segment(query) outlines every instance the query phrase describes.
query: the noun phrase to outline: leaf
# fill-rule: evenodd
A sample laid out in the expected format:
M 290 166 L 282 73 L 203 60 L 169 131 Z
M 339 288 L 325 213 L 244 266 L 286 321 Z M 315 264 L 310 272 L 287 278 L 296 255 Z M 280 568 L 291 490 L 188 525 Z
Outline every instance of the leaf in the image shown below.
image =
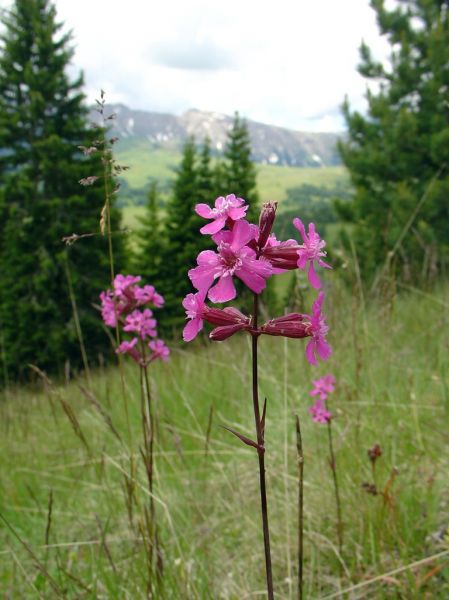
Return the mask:
M 262 439 L 264 440 L 265 426 L 266 409 L 267 403 L 267 398 L 265 397 L 262 415 L 260 422 Z
M 222 426 L 222 427 L 230 432 L 240 439 L 243 443 L 249 446 L 253 447 L 259 451 L 257 452 L 264 452 L 265 450 L 264 446 L 262 446 L 258 444 L 254 441 L 247 437 L 226 426 Z

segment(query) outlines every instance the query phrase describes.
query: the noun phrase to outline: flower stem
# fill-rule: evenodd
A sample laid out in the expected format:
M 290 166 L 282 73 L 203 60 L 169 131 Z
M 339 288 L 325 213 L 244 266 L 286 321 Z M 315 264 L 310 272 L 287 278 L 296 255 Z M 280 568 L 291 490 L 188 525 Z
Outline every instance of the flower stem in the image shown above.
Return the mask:
M 266 573 L 268 600 L 274 600 L 271 559 L 267 502 L 264 453 L 264 434 L 261 423 L 258 393 L 258 334 L 252 334 L 252 379 L 253 405 L 258 446 L 261 448 L 258 451 L 259 469 L 260 489 L 262 520 L 264 542 Z M 258 296 L 254 293 L 253 329 L 257 329 L 258 313 Z
M 343 527 L 340 496 L 336 465 L 336 460 L 333 446 L 332 429 L 332 422 L 330 419 L 327 424 L 328 432 L 330 459 L 330 465 L 333 477 L 337 516 L 337 532 L 340 560 L 342 559 L 343 539 Z
M 303 529 L 304 525 L 303 520 L 303 484 L 304 478 L 303 474 L 304 466 L 304 459 L 299 417 L 296 414 L 296 438 L 298 467 L 298 600 L 303 600 Z

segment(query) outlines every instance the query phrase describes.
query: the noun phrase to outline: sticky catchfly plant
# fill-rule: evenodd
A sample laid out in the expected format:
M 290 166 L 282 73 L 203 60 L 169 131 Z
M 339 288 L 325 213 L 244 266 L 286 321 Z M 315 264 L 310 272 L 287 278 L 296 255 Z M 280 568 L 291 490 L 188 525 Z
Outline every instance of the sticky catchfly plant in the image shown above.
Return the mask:
M 333 414 L 329 411 L 328 400 L 329 394 L 333 393 L 335 388 L 336 380 L 332 374 L 328 374 L 318 379 L 313 381 L 313 387 L 309 394 L 316 397 L 315 404 L 308 409 L 315 423 L 327 425 L 329 454 L 329 463 L 332 473 L 334 489 L 337 518 L 337 536 L 340 555 L 343 549 L 343 528 L 341 502 L 339 490 L 339 483 L 338 479 L 336 457 L 333 442 L 332 428 Z
M 310 224 L 307 235 L 301 221 L 296 219 L 303 243 L 293 240 L 279 241 L 272 232 L 276 215 L 277 203 L 271 201 L 263 206 L 258 225 L 250 223 L 244 218 L 248 207 L 243 199 L 231 194 L 216 199 L 214 209 L 205 204 L 198 204 L 195 209 L 198 215 L 213 221 L 200 229 L 202 234 L 211 234 L 217 248 L 201 252 L 197 258 L 197 266 L 189 270 L 188 275 L 196 291 L 187 295 L 183 301 L 187 322 L 183 332 L 184 341 L 192 341 L 202 330 L 205 322 L 214 326 L 208 337 L 214 341 L 222 341 L 240 331 L 247 331 L 251 337 L 252 349 L 252 395 L 256 434 L 256 439 L 251 439 L 233 430 L 229 430 L 243 442 L 257 451 L 259 466 L 260 493 L 268 600 L 274 599 L 265 472 L 265 431 L 266 399 L 262 411 L 259 401 L 258 366 L 258 342 L 261 335 L 307 338 L 306 357 L 310 364 L 315 365 L 318 359 L 325 360 L 331 355 L 331 348 L 326 339 L 328 328 L 322 309 L 325 295 L 322 291 L 313 304 L 311 314 L 292 313 L 274 318 L 263 324 L 259 325 L 259 297 L 265 288 L 269 278 L 289 270 L 302 269 L 309 263 L 308 278 L 313 288 L 320 287 L 313 265 L 329 267 L 323 260 L 325 243 L 316 233 L 314 224 Z M 206 298 L 213 303 L 223 303 L 236 299 L 235 276 L 253 293 L 253 315 L 247 316 L 234 307 L 214 308 L 206 304 Z
M 131 336 L 131 339 L 123 340 L 116 348 L 116 353 L 127 355 L 140 367 L 141 412 L 143 443 L 141 452 L 147 477 L 149 498 L 148 505 L 145 509 L 147 529 L 144 539 L 148 564 L 148 596 L 153 598 L 154 584 L 160 577 L 160 554 L 153 489 L 154 457 L 154 418 L 148 368 L 156 360 L 168 361 L 170 350 L 161 339 L 157 339 L 157 323 L 150 305 L 154 308 L 160 308 L 164 303 L 164 298 L 150 285 L 140 286 L 141 277 L 137 276 L 117 274 L 113 281 L 112 289 L 108 289 L 100 294 L 102 319 L 107 326 L 116 328 L 123 334 Z

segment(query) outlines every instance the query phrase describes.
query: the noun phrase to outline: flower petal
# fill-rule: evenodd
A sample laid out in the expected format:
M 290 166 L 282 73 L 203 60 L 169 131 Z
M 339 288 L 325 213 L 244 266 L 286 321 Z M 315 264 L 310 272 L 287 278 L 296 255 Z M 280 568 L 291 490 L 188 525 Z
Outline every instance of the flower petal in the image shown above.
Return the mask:
M 204 218 L 209 219 L 214 217 L 214 214 L 212 210 L 207 204 L 202 203 L 195 205 L 195 212 L 200 216 Z
M 308 272 L 308 277 L 309 281 L 313 288 L 318 289 L 320 289 L 322 284 L 320 279 L 316 273 L 314 269 L 314 266 L 313 261 L 310 261 Z
M 189 270 L 188 275 L 192 283 L 196 289 L 204 293 L 208 290 L 213 283 L 215 278 L 217 274 L 217 269 L 215 266 L 211 266 L 199 265 L 199 266 Z
M 262 292 L 266 285 L 266 281 L 264 277 L 261 276 L 253 271 L 243 268 L 241 268 L 235 271 L 235 275 L 241 279 L 249 289 L 258 294 Z
M 216 303 L 226 302 L 232 300 L 236 297 L 236 290 L 231 276 L 226 275 L 221 277 L 216 285 L 209 290 L 208 298 L 213 302 Z
M 311 339 L 308 343 L 305 350 L 306 358 L 311 365 L 316 365 L 317 363 L 316 356 L 315 358 L 316 343 L 315 339 Z
M 250 225 L 246 220 L 240 220 L 235 223 L 232 232 L 232 237 L 231 248 L 233 252 L 237 252 L 251 240 L 255 238 L 255 233 L 253 229 Z
M 200 230 L 200 233 L 205 234 L 214 234 L 221 230 L 225 225 L 226 221 L 226 216 L 222 217 L 220 217 L 202 227 Z
M 203 326 L 203 320 L 199 318 L 195 318 L 188 322 L 184 328 L 183 333 L 183 337 L 184 341 L 188 342 L 193 340 L 201 330 Z

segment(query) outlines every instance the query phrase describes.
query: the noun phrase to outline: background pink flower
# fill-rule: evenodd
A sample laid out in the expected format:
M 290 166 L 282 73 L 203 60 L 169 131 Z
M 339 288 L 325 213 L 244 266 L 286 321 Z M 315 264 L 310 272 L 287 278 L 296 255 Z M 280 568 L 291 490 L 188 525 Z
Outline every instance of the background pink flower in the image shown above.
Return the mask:
M 194 211 L 200 216 L 207 219 L 213 219 L 213 221 L 200 229 L 201 234 L 214 234 L 224 228 L 228 218 L 236 221 L 245 217 L 249 205 L 244 205 L 245 200 L 241 198 L 236 198 L 235 194 L 231 194 L 224 197 L 218 197 L 215 201 L 215 209 L 206 204 L 197 204 Z
M 320 292 L 312 307 L 312 315 L 310 319 L 309 331 L 312 338 L 308 343 L 306 347 L 306 357 L 310 364 L 315 365 L 317 364 L 317 356 L 323 360 L 327 360 L 330 356 L 332 352 L 330 345 L 326 342 L 326 336 L 328 332 L 328 327 L 325 321 L 324 315 L 322 315 L 321 310 L 324 299 L 324 293 Z
M 332 418 L 332 414 L 327 410 L 325 406 L 324 401 L 318 398 L 313 406 L 309 408 L 309 411 L 312 416 L 313 421 L 317 423 L 323 424 L 327 424 Z
M 148 346 L 152 350 L 152 354 L 150 358 L 151 361 L 158 359 L 165 361 L 167 361 L 170 354 L 170 350 L 165 344 L 163 340 L 157 339 L 159 340 L 154 340 L 149 342 Z
M 332 268 L 320 258 L 326 256 L 324 249 L 326 242 L 320 238 L 319 234 L 316 232 L 314 223 L 310 223 L 308 227 L 308 235 L 306 234 L 304 225 L 299 218 L 295 218 L 292 223 L 300 233 L 303 240 L 303 245 L 298 251 L 299 258 L 297 262 L 298 268 L 305 270 L 309 261 L 308 279 L 312 286 L 318 290 L 321 286 L 321 282 L 314 269 L 314 262 L 320 266 L 327 268 Z
M 336 380 L 332 374 L 328 374 L 318 379 L 313 381 L 314 388 L 308 393 L 312 396 L 319 395 L 320 400 L 324 400 L 327 398 L 328 394 L 334 392 L 334 387 Z

